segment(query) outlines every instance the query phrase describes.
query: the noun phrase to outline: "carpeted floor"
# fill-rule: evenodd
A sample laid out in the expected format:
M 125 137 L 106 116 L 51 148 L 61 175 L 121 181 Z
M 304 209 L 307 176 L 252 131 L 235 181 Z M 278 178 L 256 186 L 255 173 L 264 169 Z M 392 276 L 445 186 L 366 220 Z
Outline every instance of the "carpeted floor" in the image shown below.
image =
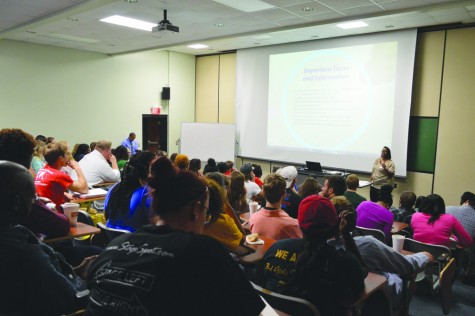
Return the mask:
M 414 316 L 426 315 L 435 316 L 444 315 L 442 308 L 442 302 L 441 304 L 440 294 L 432 295 L 429 292 L 427 287 L 418 285 L 416 292 L 413 297 L 410 306 L 409 315 Z M 453 285 L 454 303 L 448 315 L 453 316 L 475 316 L 475 286 L 464 285 L 461 281 L 461 277 L 458 277 Z

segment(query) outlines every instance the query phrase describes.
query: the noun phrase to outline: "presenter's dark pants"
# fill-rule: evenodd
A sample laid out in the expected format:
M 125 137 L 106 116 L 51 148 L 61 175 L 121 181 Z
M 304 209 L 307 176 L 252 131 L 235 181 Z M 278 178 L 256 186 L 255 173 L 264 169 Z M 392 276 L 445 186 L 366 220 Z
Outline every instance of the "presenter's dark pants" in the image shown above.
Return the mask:
M 380 193 L 381 190 L 376 188 L 372 186 L 370 186 L 370 200 L 373 202 L 378 202 Z

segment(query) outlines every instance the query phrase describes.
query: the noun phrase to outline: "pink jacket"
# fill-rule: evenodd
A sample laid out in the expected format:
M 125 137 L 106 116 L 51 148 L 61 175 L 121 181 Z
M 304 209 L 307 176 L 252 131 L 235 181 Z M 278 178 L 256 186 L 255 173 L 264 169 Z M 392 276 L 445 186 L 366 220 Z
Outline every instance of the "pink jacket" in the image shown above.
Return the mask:
M 412 217 L 411 224 L 413 232 L 414 232 L 413 237 L 415 240 L 431 244 L 441 245 L 449 247 L 451 243 L 450 238 L 453 234 L 457 238 L 460 245 L 464 247 L 470 247 L 473 241 L 471 237 L 465 230 L 459 221 L 453 216 L 449 214 L 442 214 L 433 224 L 429 224 L 428 221 L 431 216 L 423 213 L 415 213 Z

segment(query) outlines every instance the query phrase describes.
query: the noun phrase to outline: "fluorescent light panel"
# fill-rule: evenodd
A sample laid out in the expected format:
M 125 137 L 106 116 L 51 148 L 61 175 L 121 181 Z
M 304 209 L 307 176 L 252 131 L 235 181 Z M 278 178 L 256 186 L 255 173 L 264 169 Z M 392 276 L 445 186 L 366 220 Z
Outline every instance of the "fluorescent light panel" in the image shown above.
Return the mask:
M 343 29 L 350 29 L 364 27 L 368 26 L 368 24 L 362 21 L 353 21 L 351 22 L 347 22 L 339 24 L 337 24 L 337 26 Z
M 208 48 L 208 46 L 203 44 L 194 44 L 186 46 L 189 48 L 195 49 L 199 49 Z
M 92 44 L 101 42 L 98 40 L 92 39 L 79 37 L 65 34 L 55 33 L 49 33 L 43 36 L 60 39 L 73 41 L 78 42 L 87 43 Z
M 275 6 L 269 4 L 259 0 L 238 0 L 240 1 L 232 0 L 212 0 L 214 1 L 241 11 L 246 12 L 253 12 L 268 9 L 274 8 Z
M 147 31 L 152 31 L 153 26 L 154 27 L 158 25 L 157 24 L 139 20 L 118 15 L 114 15 L 106 18 L 100 20 L 100 21 L 117 25 L 133 28 L 142 30 Z

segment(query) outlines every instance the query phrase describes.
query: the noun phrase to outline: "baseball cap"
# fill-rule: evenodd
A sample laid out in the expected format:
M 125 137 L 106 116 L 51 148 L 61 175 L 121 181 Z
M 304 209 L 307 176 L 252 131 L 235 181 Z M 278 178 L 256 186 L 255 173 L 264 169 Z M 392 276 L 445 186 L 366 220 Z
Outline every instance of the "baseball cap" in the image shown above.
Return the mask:
M 253 164 L 247 163 L 243 165 L 242 165 L 240 169 L 241 172 L 245 174 L 248 173 L 249 173 L 253 170 L 252 165 Z
M 311 237 L 320 237 L 326 235 L 335 228 L 338 223 L 338 218 L 334 207 L 330 200 L 324 197 L 317 195 L 311 195 L 301 201 L 298 212 L 298 221 L 301 229 L 304 234 Z
M 291 186 L 292 182 L 297 176 L 297 169 L 293 166 L 288 166 L 277 170 L 276 173 L 280 175 L 285 179 L 286 183 L 286 189 L 287 189 Z

